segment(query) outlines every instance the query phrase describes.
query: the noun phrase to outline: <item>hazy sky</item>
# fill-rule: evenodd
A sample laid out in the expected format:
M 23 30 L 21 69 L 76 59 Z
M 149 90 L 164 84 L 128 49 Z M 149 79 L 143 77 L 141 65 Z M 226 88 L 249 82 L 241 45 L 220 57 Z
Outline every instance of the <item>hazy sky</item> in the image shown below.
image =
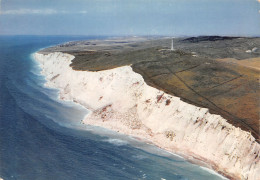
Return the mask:
M 0 34 L 9 34 L 64 35 L 176 35 L 248 35 L 252 36 L 256 35 L 260 36 L 260 0 L 0 0 Z

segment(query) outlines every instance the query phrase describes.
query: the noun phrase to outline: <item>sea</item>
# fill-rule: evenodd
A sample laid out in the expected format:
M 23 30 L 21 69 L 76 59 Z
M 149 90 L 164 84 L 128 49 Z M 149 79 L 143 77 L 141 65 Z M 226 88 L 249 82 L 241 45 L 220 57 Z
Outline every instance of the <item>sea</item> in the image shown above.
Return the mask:
M 120 134 L 100 127 L 88 126 L 84 126 L 79 123 L 89 111 L 79 105 L 69 102 L 62 101 L 58 99 L 58 90 L 48 88 L 44 86 L 45 80 L 41 74 L 39 64 L 33 59 L 32 54 L 40 49 L 55 45 L 69 41 L 94 39 L 103 39 L 109 37 L 91 36 L 0 36 L 0 179 L 9 180 L 105 180 L 125 180 L 138 179 L 161 180 L 217 180 L 225 178 L 211 170 L 191 163 L 181 157 L 167 152 L 151 144 L 144 141 L 140 141 L 133 137 Z

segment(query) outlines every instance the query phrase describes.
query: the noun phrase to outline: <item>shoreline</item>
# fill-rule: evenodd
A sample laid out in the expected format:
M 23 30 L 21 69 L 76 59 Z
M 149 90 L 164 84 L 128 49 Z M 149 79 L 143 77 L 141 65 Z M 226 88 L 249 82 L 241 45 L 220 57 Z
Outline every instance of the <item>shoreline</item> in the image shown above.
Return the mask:
M 214 174 L 222 178 L 223 179 L 228 179 L 227 175 L 223 174 L 214 170 L 211 165 L 207 163 L 200 159 L 196 159 L 193 157 L 182 153 L 174 152 L 169 149 L 166 149 L 155 144 L 150 140 L 146 138 L 143 137 L 130 134 L 127 134 L 121 133 L 116 130 L 110 129 L 112 128 L 107 128 L 103 126 L 98 126 L 94 124 L 86 124 L 91 126 L 104 128 L 115 133 L 116 133 L 130 137 L 138 141 L 146 144 L 151 145 L 157 148 L 176 157 L 186 160 L 186 161 L 199 166 L 199 167 L 212 174 Z M 92 111 L 83 105 L 75 101 L 71 100 L 65 100 L 60 97 L 60 89 L 54 87 L 46 86 L 46 83 L 43 85 L 48 88 L 53 88 L 58 90 L 58 93 L 57 100 L 64 101 L 77 104 L 78 105 L 82 108 L 83 108 L 87 111 L 89 111 L 89 113 L 85 115 L 83 119 L 85 119 L 88 115 Z M 31 54 L 32 59 L 36 62 L 39 63 L 34 56 L 36 55 L 34 54 L 40 51 L 36 51 L 35 53 Z M 40 74 L 46 78 L 45 75 L 42 74 L 42 69 L 40 73 Z M 40 49 L 41 50 L 45 48 Z M 85 129 L 84 127 L 83 131 Z
M 104 102 L 101 106 L 100 104 L 88 105 L 88 102 L 83 101 L 79 98 L 75 98 L 73 96 L 67 95 L 72 92 L 66 92 L 66 87 L 64 88 L 60 87 L 60 85 L 56 86 L 51 82 L 56 80 L 54 79 L 60 79 L 60 75 L 54 74 L 56 68 L 49 66 L 45 66 L 53 70 L 51 75 L 49 74 L 43 73 L 44 69 L 44 62 L 41 62 L 42 69 L 41 74 L 44 75 L 47 81 L 45 86 L 56 88 L 60 91 L 59 94 L 59 98 L 62 100 L 70 100 L 81 105 L 91 112 L 85 116 L 83 123 L 102 127 L 119 132 L 123 134 L 129 135 L 150 141 L 156 146 L 171 153 L 179 155 L 179 154 L 187 160 L 195 164 L 199 164 L 198 161 L 205 163 L 205 165 L 210 165 L 207 168 L 214 170 L 220 174 L 232 179 L 242 178 L 240 177 L 236 177 L 236 175 L 227 173 L 220 169 L 214 162 L 209 159 L 198 156 L 198 155 L 194 156 L 194 153 L 189 151 L 189 148 L 179 149 L 178 146 L 174 147 L 174 146 L 165 147 L 163 143 L 160 142 L 162 139 L 164 143 L 172 143 L 173 140 L 168 140 L 176 137 L 175 133 L 168 131 L 166 135 L 160 132 L 155 133 L 151 132 L 155 139 L 151 138 L 151 134 L 146 132 L 152 131 L 153 128 L 149 127 L 143 127 L 141 123 L 141 129 L 135 130 L 139 127 L 133 127 L 133 129 L 129 129 L 121 120 L 125 118 L 123 115 L 126 109 L 122 109 L 121 108 L 122 112 L 114 112 L 114 109 L 119 108 L 121 104 L 116 104 L 115 107 L 111 108 L 112 105 L 108 104 L 104 106 Z M 140 80 L 140 75 L 136 73 L 133 75 L 131 71 L 131 67 L 126 67 L 127 69 L 125 71 L 124 67 L 122 67 L 109 70 L 104 71 L 106 72 L 113 71 L 113 73 L 118 74 L 123 73 L 130 74 L 131 77 L 136 76 L 134 80 L 132 85 L 137 82 L 139 83 L 134 85 L 138 86 L 144 84 L 150 88 L 149 90 L 154 91 L 157 96 L 157 104 L 159 109 L 161 106 L 163 100 L 167 105 L 167 100 L 173 98 L 176 102 L 180 104 L 182 103 L 179 98 L 173 97 L 169 95 L 164 92 L 151 87 L 147 85 L 143 81 L 139 82 L 139 81 L 136 82 L 137 79 Z M 65 55 L 64 59 L 66 63 L 70 63 L 73 58 L 71 55 Z M 53 60 L 63 56 L 63 53 L 57 53 Z M 129 126 L 140 126 L 138 120 Z M 131 112 L 129 115 L 132 119 L 137 112 Z M 111 125 L 111 120 L 118 118 L 118 120 Z M 37 59 L 35 56 L 41 56 L 34 54 L 34 58 L 38 63 L 40 58 Z M 199 108 L 199 110 L 206 111 L 203 113 L 210 114 L 203 108 Z M 221 119 L 221 117 L 213 114 L 214 118 Z M 131 106 L 130 110 L 137 111 L 136 106 L 133 110 Z M 104 72 L 101 72 L 106 79 L 109 76 L 104 75 Z M 96 79 L 98 79 L 96 75 L 92 75 Z M 98 98 L 102 101 L 103 96 Z M 179 151 L 185 153 L 175 153 Z M 116 71 L 120 68 L 120 72 Z M 78 73 L 84 73 L 83 71 Z M 117 87 L 111 87 L 116 89 Z M 189 108 L 192 105 L 188 105 Z M 146 124 L 150 124 L 147 121 Z M 198 122 L 202 124 L 204 122 Z M 101 81 L 106 81 L 102 79 Z M 54 61 L 51 63 L 55 63 Z M 123 126 L 125 126 L 122 130 Z M 182 110 L 183 108 L 179 109 Z M 99 79 L 100 82 L 100 76 Z M 225 121 L 222 122 L 225 123 Z
M 219 171 L 216 171 L 217 169 L 215 164 L 211 162 L 212 163 L 209 162 L 205 159 L 192 156 L 192 154 L 187 152 L 188 153 L 182 153 L 176 149 L 175 150 L 163 147 L 156 143 L 148 136 L 147 137 L 134 134 L 135 133 L 125 133 L 123 132 L 119 129 L 112 128 L 112 127 L 100 124 L 96 124 L 95 122 L 89 122 L 89 121 L 85 123 L 83 122 L 84 125 L 88 125 L 93 126 L 100 127 L 113 131 L 113 132 L 128 136 L 132 137 L 136 140 L 137 140 L 146 144 L 152 145 L 170 154 L 179 158 L 181 158 L 193 164 L 195 164 L 201 167 L 201 168 L 205 168 L 208 171 L 213 171 L 210 173 L 215 174 L 216 174 L 219 176 L 223 179 L 233 179 L 229 174 L 225 174 Z M 86 107 L 85 107 L 89 112 L 90 113 L 92 113 L 93 112 Z M 88 114 L 84 117 L 84 120 L 90 115 Z M 75 103 L 81 105 L 80 103 L 73 101 Z M 236 180 L 236 178 L 234 178 L 234 180 Z
M 134 138 L 136 140 L 146 144 L 154 146 L 165 152 L 170 154 L 176 157 L 186 160 L 186 161 L 199 166 L 212 174 L 214 174 L 222 178 L 223 179 L 233 179 L 229 174 L 225 174 L 216 170 L 214 164 L 205 161 L 205 160 L 195 157 L 188 153 L 186 154 L 176 150 L 174 151 L 171 149 L 166 148 L 155 143 L 149 137 L 145 137 L 131 133 L 127 134 L 121 131 L 119 130 L 121 129 L 114 129 L 108 126 L 100 125 L 98 125 L 95 123 L 90 122 L 86 123 L 83 122 L 83 124 L 92 126 L 101 127 L 119 134 Z M 73 102 L 79 105 L 82 105 L 77 102 Z M 91 112 L 86 106 L 85 109 L 86 109 Z M 88 114 L 83 118 L 85 119 Z

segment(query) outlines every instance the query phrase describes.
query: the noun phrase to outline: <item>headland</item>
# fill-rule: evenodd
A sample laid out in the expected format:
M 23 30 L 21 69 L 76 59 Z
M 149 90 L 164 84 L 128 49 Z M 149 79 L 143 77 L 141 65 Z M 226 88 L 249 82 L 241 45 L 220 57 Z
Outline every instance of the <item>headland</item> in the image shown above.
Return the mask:
M 101 126 L 127 134 L 147 139 L 151 141 L 158 146 L 183 156 L 193 161 L 200 160 L 205 162 L 218 172 L 232 179 L 256 179 L 260 173 L 259 116 L 259 86 L 260 38 L 205 36 L 202 37 L 182 38 L 173 38 L 174 50 L 170 50 L 171 38 L 128 38 L 86 41 L 72 42 L 45 49 L 35 54 L 43 69 L 42 73 L 46 76 L 47 86 L 60 89 L 60 99 L 76 101 L 91 111 L 81 123 Z

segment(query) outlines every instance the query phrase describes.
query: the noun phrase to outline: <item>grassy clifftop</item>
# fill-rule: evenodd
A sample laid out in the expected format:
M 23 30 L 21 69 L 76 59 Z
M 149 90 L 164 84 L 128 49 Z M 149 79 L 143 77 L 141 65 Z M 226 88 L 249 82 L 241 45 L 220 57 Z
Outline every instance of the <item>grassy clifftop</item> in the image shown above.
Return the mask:
M 257 138 L 259 143 L 259 123 L 260 101 L 259 97 L 260 93 L 259 85 L 260 65 L 260 38 L 242 38 L 234 37 L 204 36 L 202 37 L 184 38 L 174 39 L 174 51 L 169 50 L 171 39 L 167 38 L 157 39 L 127 39 L 99 41 L 90 41 L 72 42 L 43 50 L 43 53 L 58 51 L 66 52 L 75 56 L 71 66 L 74 70 L 79 70 L 98 71 L 126 65 L 131 65 L 134 71 L 142 75 L 147 84 L 162 90 L 170 94 L 180 97 L 185 101 L 198 106 L 209 108 L 212 113 L 220 114 L 232 124 L 245 130 L 252 132 L 253 136 Z

